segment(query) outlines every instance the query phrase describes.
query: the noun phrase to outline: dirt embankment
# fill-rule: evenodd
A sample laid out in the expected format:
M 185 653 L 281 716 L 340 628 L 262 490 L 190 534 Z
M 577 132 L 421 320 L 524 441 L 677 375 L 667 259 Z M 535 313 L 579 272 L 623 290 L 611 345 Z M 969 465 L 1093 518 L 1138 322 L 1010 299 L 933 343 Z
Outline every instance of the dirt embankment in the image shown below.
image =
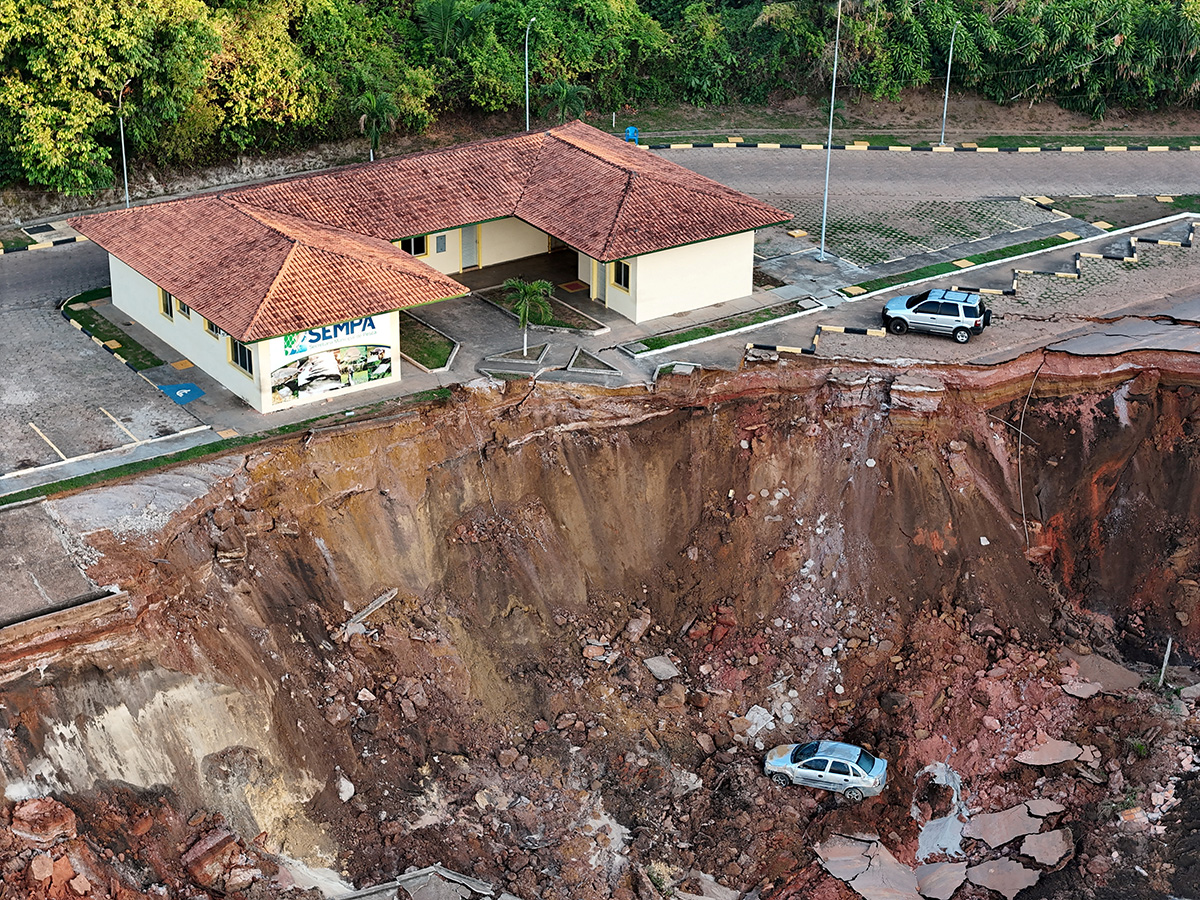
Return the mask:
M 667 379 L 656 393 L 599 394 L 523 384 L 458 393 L 445 405 L 274 441 L 159 528 L 104 527 L 88 535 L 95 582 L 119 584 L 134 596 L 136 644 L 111 635 L 26 668 L 9 662 L 2 764 L 10 801 L 52 794 L 80 815 L 73 874 L 87 870 L 97 896 L 210 895 L 273 896 L 293 879 L 274 853 L 333 869 L 360 886 L 436 861 L 528 898 L 651 898 L 661 884 L 700 894 L 703 874 L 766 898 L 850 896 L 816 861 L 812 846 L 838 833 L 874 832 L 903 864 L 915 864 L 922 825 L 947 813 L 947 799 L 922 770 L 945 761 L 961 779 L 964 809 L 975 816 L 1038 797 L 1064 807 L 1045 828 L 1071 828 L 1071 854 L 1055 864 L 1026 863 L 1043 877 L 1036 896 L 1085 896 L 1136 863 L 1149 873 L 1133 894 L 1156 897 L 1196 876 L 1195 849 L 1172 856 L 1170 777 L 1187 769 L 1195 721 L 1170 710 L 1171 697 L 1136 690 L 1081 698 L 1065 691 L 1096 652 L 1157 661 L 1168 633 L 1191 655 L 1200 645 L 1195 373 L 1146 359 L 1141 367 L 1088 371 L 1050 360 L 1026 408 L 1033 364 L 981 374 L 762 366 L 732 377 Z M 886 794 L 854 806 L 804 788 L 776 788 L 760 774 L 763 748 L 822 735 L 855 740 L 890 760 Z M 34 849 L 10 834 L 2 869 L 9 884 L 49 893 L 54 882 L 32 877 Z M 1014 758 L 1052 738 L 1072 742 L 1083 756 L 1043 768 Z M 962 847 L 972 866 L 1019 853 L 968 836 Z M 1117 833 L 1116 809 L 1142 805 L 1154 816 Z M 349 628 L 352 613 L 395 588 L 396 596 Z M 956 897 L 986 896 L 968 883 Z

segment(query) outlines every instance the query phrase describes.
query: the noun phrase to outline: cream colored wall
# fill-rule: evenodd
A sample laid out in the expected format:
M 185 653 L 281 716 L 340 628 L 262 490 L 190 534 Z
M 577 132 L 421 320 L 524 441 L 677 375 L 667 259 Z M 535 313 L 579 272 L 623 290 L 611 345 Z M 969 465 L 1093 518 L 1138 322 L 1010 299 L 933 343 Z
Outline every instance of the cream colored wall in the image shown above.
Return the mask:
M 222 385 L 261 412 L 269 409 L 269 387 L 264 370 L 266 363 L 261 345 L 249 344 L 253 356 L 254 376 L 250 376 L 229 361 L 229 339 L 224 336 L 218 338 L 207 333 L 202 315 L 194 309 L 187 319 L 176 309 L 173 320 L 165 317 L 160 311 L 158 286 L 110 254 L 109 258 L 114 306 L 174 348 L 182 358 L 186 358 Z
M 548 236 L 538 229 L 518 219 L 512 217 L 480 224 L 480 265 L 483 267 L 548 252 Z
M 443 274 L 453 274 L 461 271 L 461 233 L 459 228 L 444 232 L 437 232 L 427 235 L 427 254 L 416 258 Z M 438 236 L 444 236 L 446 240 L 446 251 L 439 253 L 436 249 Z M 400 247 L 400 240 L 392 241 L 395 246 Z
M 631 287 L 636 301 L 634 315 L 627 314 L 635 323 L 750 295 L 752 291 L 754 233 L 752 231 L 644 255 L 631 260 Z M 612 301 L 613 290 L 610 285 L 609 307 L 616 308 Z
M 631 258 L 624 261 L 629 265 L 630 271 L 629 286 L 628 290 L 618 286 L 614 281 L 614 271 L 615 263 L 600 263 L 596 271 L 606 280 L 606 306 L 622 315 L 636 322 L 637 304 L 639 258 Z
M 582 252 L 577 251 L 578 263 L 577 278 L 590 286 L 592 285 L 592 258 Z M 594 296 L 594 293 L 589 296 Z

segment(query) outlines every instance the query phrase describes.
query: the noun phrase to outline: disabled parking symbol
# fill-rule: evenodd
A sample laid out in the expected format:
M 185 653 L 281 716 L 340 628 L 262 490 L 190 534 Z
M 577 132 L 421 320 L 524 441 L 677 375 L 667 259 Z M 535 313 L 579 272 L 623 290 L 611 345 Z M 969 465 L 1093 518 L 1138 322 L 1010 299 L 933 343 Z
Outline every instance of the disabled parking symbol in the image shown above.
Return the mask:
M 172 398 L 177 404 L 184 405 L 200 397 L 204 396 L 205 392 L 195 384 L 187 383 L 182 384 L 164 385 L 158 385 L 158 388 Z

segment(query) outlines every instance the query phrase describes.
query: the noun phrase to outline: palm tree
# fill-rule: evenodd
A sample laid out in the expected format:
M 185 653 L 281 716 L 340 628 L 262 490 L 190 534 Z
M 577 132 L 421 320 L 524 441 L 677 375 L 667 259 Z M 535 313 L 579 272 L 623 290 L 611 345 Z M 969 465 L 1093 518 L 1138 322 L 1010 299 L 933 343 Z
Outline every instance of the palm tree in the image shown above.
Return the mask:
M 426 37 L 430 41 L 439 57 L 452 60 L 457 58 L 462 50 L 471 40 L 481 20 L 491 7 L 491 0 L 482 0 L 471 5 L 468 0 L 428 0 L 417 9 L 417 18 Z
M 570 120 L 584 117 L 588 102 L 592 96 L 592 90 L 585 86 L 569 83 L 560 76 L 550 83 L 543 86 L 539 92 L 542 103 L 537 114 L 544 118 L 553 117 L 560 125 Z
M 531 320 L 536 324 L 544 323 L 551 315 L 550 299 L 553 293 L 554 287 L 549 281 L 541 280 L 530 282 L 517 278 L 509 278 L 502 285 L 505 299 L 512 302 L 512 310 L 517 316 L 523 332 L 523 357 L 528 355 L 527 327 Z
M 356 101 L 355 110 L 361 113 L 359 120 L 360 132 L 368 136 L 370 143 L 370 160 L 374 161 L 374 153 L 378 149 L 381 136 L 385 133 L 394 130 L 400 111 L 392 95 L 383 91 L 367 91 Z

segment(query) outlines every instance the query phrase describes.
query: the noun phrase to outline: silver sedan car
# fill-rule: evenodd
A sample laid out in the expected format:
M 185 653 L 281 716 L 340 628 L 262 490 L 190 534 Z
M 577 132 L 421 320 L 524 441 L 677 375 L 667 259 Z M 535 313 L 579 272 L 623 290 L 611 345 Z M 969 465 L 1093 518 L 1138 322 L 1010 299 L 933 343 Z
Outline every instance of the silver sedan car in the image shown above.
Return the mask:
M 859 802 L 865 797 L 878 795 L 883 791 L 887 780 L 887 762 L 854 745 L 832 741 L 811 741 L 806 743 L 781 745 L 768 752 L 764 764 L 764 772 L 779 786 L 796 784 L 838 792 L 851 802 Z

